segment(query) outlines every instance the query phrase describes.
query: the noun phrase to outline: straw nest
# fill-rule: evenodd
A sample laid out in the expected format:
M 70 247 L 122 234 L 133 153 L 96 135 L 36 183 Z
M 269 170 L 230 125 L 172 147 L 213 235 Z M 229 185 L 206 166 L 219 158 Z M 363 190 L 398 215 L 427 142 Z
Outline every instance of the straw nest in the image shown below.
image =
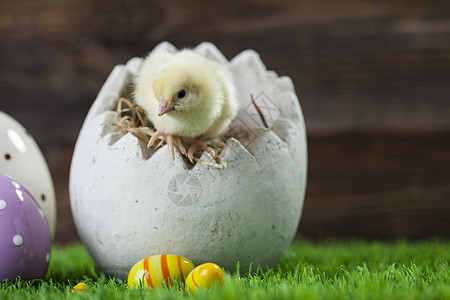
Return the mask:
M 151 138 L 155 133 L 156 129 L 147 117 L 144 109 L 136 104 L 134 100 L 130 98 L 121 97 L 117 103 L 117 121 L 113 125 L 115 126 L 116 130 L 124 134 L 130 133 L 140 140 L 146 143 L 148 148 L 149 148 L 154 152 L 158 149 L 166 144 L 166 140 L 160 136 L 159 141 L 150 146 L 148 145 Z M 227 131 L 221 135 L 208 140 L 208 145 L 216 154 L 214 158 L 216 163 L 199 159 L 203 151 L 194 152 L 194 161 L 220 169 L 226 168 L 226 160 L 220 156 L 221 152 L 226 145 L 226 141 L 230 138 L 234 138 L 243 143 L 249 138 L 250 134 L 248 130 L 244 130 L 237 122 L 232 122 Z M 265 127 L 268 128 L 267 123 L 260 109 L 256 104 L 252 95 L 250 95 L 252 103 L 254 106 Z M 185 146 L 190 146 L 191 141 L 181 138 L 181 140 Z M 187 154 L 184 155 L 186 163 L 191 164 L 187 158 Z

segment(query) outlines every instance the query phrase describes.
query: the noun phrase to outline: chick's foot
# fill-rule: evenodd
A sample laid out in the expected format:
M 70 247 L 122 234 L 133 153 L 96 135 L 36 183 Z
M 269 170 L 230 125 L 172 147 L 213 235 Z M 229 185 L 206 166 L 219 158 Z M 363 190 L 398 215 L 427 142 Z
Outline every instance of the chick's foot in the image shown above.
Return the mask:
M 208 152 L 215 160 L 216 156 L 216 155 L 213 149 L 203 143 L 201 139 L 196 139 L 193 144 L 189 147 L 187 154 L 187 156 L 190 162 L 193 163 L 194 161 L 194 155 L 197 151 L 202 150 Z
M 176 146 L 177 146 L 183 156 L 187 154 L 186 149 L 180 140 L 176 135 L 165 134 L 165 133 L 159 130 L 157 130 L 152 136 L 148 143 L 147 147 L 151 147 L 155 142 L 157 139 L 161 137 L 165 139 L 168 145 L 169 154 L 172 161 L 173 163 L 175 159 L 174 148 Z

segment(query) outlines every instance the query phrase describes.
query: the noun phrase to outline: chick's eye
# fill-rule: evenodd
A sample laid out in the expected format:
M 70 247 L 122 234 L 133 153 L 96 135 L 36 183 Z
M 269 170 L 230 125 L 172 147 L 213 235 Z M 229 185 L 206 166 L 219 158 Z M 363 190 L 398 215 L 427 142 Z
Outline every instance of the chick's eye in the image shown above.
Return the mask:
M 179 91 L 177 95 L 178 100 L 179 99 L 183 99 L 186 95 L 186 91 L 183 89 Z

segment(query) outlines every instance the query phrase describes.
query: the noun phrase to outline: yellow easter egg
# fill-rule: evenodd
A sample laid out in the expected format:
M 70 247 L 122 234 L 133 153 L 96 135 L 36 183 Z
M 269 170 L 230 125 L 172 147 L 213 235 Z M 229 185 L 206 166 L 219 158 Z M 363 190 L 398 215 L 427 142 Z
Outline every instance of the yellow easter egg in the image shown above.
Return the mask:
M 184 282 L 186 277 L 194 268 L 194 264 L 189 260 L 180 256 L 167 254 L 169 255 L 155 255 L 142 259 L 133 266 L 129 273 L 127 283 L 131 289 L 146 286 L 154 288 L 163 286 L 163 282 L 167 286 L 172 285 L 175 279 Z
M 82 282 L 75 285 L 73 289 L 71 289 L 72 292 L 76 291 L 77 292 L 83 292 L 88 290 L 88 286 L 84 283 Z
M 221 268 L 217 264 L 211 263 L 206 263 L 197 267 L 190 272 L 186 280 L 186 291 L 192 293 L 196 292 L 198 288 L 203 288 L 208 289 L 214 284 L 224 285 L 224 274 Z

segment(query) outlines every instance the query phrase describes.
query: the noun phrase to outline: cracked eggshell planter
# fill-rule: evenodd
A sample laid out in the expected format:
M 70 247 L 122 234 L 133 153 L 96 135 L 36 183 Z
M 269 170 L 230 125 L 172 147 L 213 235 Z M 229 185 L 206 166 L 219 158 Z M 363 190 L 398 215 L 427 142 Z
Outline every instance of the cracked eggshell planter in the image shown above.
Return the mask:
M 247 49 L 228 62 L 213 44 L 203 43 L 196 47 L 195 51 L 209 58 L 224 63 L 233 73 L 241 108 L 235 123 L 249 131 L 249 138 L 243 143 L 231 137 L 222 152 L 228 166 L 223 170 L 197 163 L 192 169 L 188 167 L 177 150 L 174 164 L 170 160 L 166 145 L 153 153 L 133 135 L 117 133 L 112 125 L 116 120 L 115 107 L 120 96 L 124 95 L 133 75 L 137 73 L 142 62 L 141 58 L 133 58 L 125 65 L 116 66 L 100 91 L 85 120 L 76 144 L 70 172 L 70 194 L 72 211 L 78 233 L 99 267 L 107 273 L 124 279 L 133 265 L 142 258 L 158 254 L 174 254 L 188 258 L 196 265 L 207 262 L 213 262 L 233 272 L 238 261 L 242 270 L 248 270 L 250 264 L 272 267 L 276 265 L 295 236 L 302 210 L 306 185 L 307 159 L 306 135 L 302 112 L 291 80 L 287 77 L 279 77 L 273 72 L 267 70 L 256 52 Z M 266 117 L 270 129 L 264 129 L 250 99 L 250 94 L 254 95 L 256 102 Z M 160 43 L 155 50 L 179 51 L 168 43 Z M 213 161 L 209 154 L 203 153 L 201 159 Z

